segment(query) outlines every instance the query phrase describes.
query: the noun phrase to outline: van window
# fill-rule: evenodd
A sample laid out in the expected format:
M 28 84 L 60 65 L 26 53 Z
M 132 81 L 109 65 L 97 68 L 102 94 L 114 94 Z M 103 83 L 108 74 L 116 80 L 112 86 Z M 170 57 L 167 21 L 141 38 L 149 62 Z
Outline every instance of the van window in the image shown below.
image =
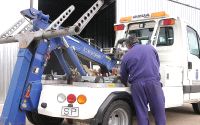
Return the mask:
M 154 28 L 147 28 L 145 29 L 141 29 L 129 31 L 129 35 L 134 34 L 137 36 L 140 43 L 146 45 L 144 44 L 148 44 L 150 41 L 150 36 L 152 35 L 153 29 Z
M 128 35 L 135 34 L 138 38 L 139 42 L 142 44 L 148 44 L 150 43 L 150 39 L 152 35 L 154 29 L 155 23 L 156 22 L 141 22 L 137 23 L 134 23 L 129 25 L 128 34 Z M 173 45 L 174 41 L 174 34 L 173 27 L 169 27 L 169 26 L 167 27 L 161 27 L 160 30 L 158 38 L 157 46 L 168 46 Z
M 187 31 L 188 41 L 190 53 L 197 56 L 198 57 L 200 57 L 199 54 L 199 46 L 198 39 L 196 31 L 189 27 L 187 27 Z
M 157 43 L 157 46 L 168 46 L 173 45 L 174 41 L 174 32 L 172 27 L 161 27 L 160 30 Z
M 129 24 L 128 29 L 128 36 L 132 34 L 135 34 L 138 38 L 139 42 L 142 44 L 146 44 L 150 43 L 150 39 L 153 31 L 153 29 L 155 25 L 155 21 L 148 21 L 146 22 L 141 22 Z

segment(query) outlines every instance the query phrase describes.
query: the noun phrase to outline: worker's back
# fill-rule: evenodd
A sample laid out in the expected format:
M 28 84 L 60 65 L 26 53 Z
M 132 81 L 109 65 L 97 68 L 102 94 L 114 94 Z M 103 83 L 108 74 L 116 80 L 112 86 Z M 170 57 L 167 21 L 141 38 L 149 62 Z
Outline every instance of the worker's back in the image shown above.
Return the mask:
M 150 79 L 156 79 L 160 80 L 159 69 L 159 60 L 158 55 L 156 51 L 153 47 L 154 46 L 149 45 L 145 45 L 135 44 L 124 56 L 124 57 L 123 61 L 127 63 L 125 64 L 130 75 L 129 78 L 129 82 L 132 83 L 136 82 L 137 81 L 144 81 Z

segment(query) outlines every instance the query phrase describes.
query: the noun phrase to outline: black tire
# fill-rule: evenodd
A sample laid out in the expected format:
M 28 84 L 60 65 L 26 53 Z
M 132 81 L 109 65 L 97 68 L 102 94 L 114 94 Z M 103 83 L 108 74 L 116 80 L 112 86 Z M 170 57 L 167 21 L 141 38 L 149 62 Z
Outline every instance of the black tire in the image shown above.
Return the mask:
M 26 112 L 26 116 L 29 121 L 30 122 L 35 125 L 36 123 L 33 118 L 32 115 L 32 113 L 30 112 Z
M 39 114 L 35 112 L 26 112 L 27 119 L 33 124 L 36 125 L 61 125 L 62 124 L 64 119 L 63 118 L 59 118 L 51 117 Z
M 198 103 L 192 103 L 192 105 L 193 109 L 196 114 L 200 114 L 200 102 Z
M 132 125 L 132 110 L 130 106 L 127 102 L 120 100 L 116 100 L 118 101 L 114 101 L 107 109 L 104 115 L 102 125 L 111 125 L 114 123 L 109 123 L 109 122 L 114 120 L 110 120 L 113 118 L 113 114 L 115 118 L 119 118 L 121 121 L 119 122 L 115 122 L 119 125 Z M 122 118 L 123 114 L 125 117 Z M 121 115 L 119 114 L 122 113 Z M 122 121 L 121 118 L 122 119 L 123 119 Z M 124 120 L 125 120 L 124 122 L 123 120 Z

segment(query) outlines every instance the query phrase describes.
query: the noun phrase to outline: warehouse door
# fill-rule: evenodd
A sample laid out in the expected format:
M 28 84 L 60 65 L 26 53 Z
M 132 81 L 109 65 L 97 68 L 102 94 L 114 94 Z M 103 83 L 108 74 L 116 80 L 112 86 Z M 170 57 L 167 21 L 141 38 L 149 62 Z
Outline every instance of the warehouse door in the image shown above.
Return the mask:
M 114 46 L 115 38 L 115 34 L 113 26 L 114 25 L 116 16 L 115 17 L 116 11 L 116 4 L 115 0 L 104 0 L 104 5 L 100 10 L 89 23 L 85 28 L 80 35 L 82 38 L 86 38 L 91 40 L 92 43 L 102 48 L 103 47 L 112 47 Z M 65 22 L 62 26 L 70 26 L 74 24 L 96 1 L 97 0 L 51 0 L 45 1 L 41 0 L 39 1 L 39 5 L 38 9 L 43 11 L 43 13 L 51 15 L 50 16 L 50 20 L 52 21 L 56 19 L 59 15 L 71 5 L 75 5 L 75 10 Z M 63 74 L 61 67 L 60 67 L 57 59 L 56 59 L 54 54 L 52 52 L 51 59 L 49 62 L 45 71 L 45 75 L 51 73 L 51 71 L 55 72 L 59 74 Z M 58 66 L 52 68 L 56 63 L 57 65 Z
M 94 39 L 96 42 L 94 43 L 101 47 L 112 47 L 114 44 L 115 39 L 115 35 L 113 26 L 115 22 L 116 4 L 115 0 L 104 0 L 104 5 L 99 12 L 90 22 L 86 27 L 81 34 L 81 37 Z M 67 20 L 65 21 L 64 26 L 68 26 L 73 25 L 89 8 L 97 1 L 95 0 L 50 0 L 46 1 L 40 0 L 39 3 L 39 10 L 41 10 L 45 13 L 50 15 L 50 19 L 53 20 L 57 18 L 61 13 L 71 5 L 75 5 L 75 10 Z

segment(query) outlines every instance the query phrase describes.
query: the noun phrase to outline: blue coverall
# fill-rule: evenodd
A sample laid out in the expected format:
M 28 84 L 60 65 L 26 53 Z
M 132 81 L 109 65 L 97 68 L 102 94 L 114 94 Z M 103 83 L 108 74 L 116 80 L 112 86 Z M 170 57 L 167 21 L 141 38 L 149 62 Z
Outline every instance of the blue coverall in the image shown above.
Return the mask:
M 156 125 L 166 125 L 165 107 L 165 100 L 163 92 L 161 85 L 160 80 L 159 68 L 160 64 L 158 55 L 155 49 L 150 45 L 142 45 L 136 42 L 133 46 L 123 57 L 121 65 L 120 73 L 122 80 L 123 83 L 127 83 L 127 80 L 131 85 L 131 90 L 133 101 L 135 107 L 137 120 L 138 120 L 138 125 L 149 125 L 148 112 L 148 106 L 147 106 L 149 103 L 150 109 L 155 119 Z

